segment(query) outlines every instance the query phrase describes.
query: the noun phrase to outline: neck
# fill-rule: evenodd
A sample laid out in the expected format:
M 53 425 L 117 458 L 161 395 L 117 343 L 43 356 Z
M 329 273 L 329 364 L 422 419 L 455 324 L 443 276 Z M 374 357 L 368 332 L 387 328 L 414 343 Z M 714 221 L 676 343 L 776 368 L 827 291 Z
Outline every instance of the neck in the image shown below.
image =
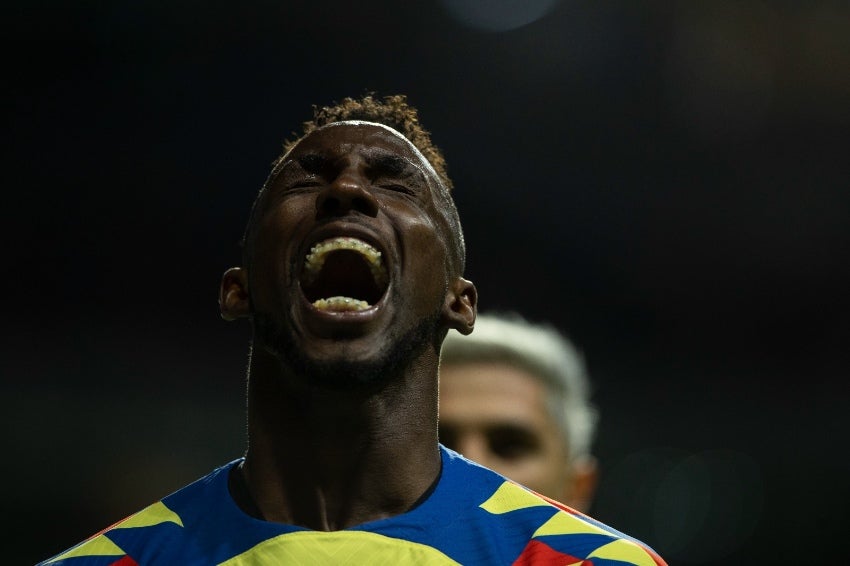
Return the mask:
M 337 530 L 402 513 L 410 509 L 435 481 L 440 472 L 440 456 L 437 445 L 437 353 L 425 351 L 404 374 L 375 390 L 334 390 L 309 386 L 309 376 L 293 376 L 271 355 L 257 348 L 251 358 L 248 396 L 249 447 L 242 470 L 249 495 L 265 520 L 298 525 L 317 530 Z

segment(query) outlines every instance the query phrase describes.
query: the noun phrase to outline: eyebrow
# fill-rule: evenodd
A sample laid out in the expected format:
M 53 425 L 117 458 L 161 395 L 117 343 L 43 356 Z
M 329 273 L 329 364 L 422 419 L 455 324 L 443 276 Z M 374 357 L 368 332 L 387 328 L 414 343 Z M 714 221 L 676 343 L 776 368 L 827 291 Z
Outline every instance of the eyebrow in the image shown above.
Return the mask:
M 283 178 L 294 173 L 293 167 L 296 166 L 303 170 L 313 174 L 320 172 L 322 168 L 327 162 L 327 158 L 317 153 L 309 153 L 280 161 L 270 174 L 268 183 L 273 184 L 279 182 Z
M 296 157 L 295 161 L 307 172 L 317 174 L 327 167 L 329 160 L 327 156 L 319 153 L 307 153 Z
M 410 159 L 389 151 L 377 148 L 373 148 L 366 152 L 364 156 L 369 169 L 376 173 L 393 177 L 406 176 L 414 176 L 419 177 L 422 181 L 426 181 L 427 177 L 420 166 Z
M 370 168 L 379 170 L 391 175 L 399 175 L 408 169 L 418 169 L 415 165 L 408 160 L 396 154 L 387 153 L 375 150 L 374 155 L 367 154 L 366 160 Z
M 393 177 L 419 177 L 423 182 L 427 182 L 427 177 L 421 167 L 410 159 L 381 148 L 371 148 L 363 152 L 367 167 L 375 174 Z M 320 174 L 332 167 L 333 157 L 321 152 L 308 152 L 297 156 L 282 165 L 278 171 L 277 176 L 288 173 L 291 165 L 296 164 L 304 171 L 311 174 Z

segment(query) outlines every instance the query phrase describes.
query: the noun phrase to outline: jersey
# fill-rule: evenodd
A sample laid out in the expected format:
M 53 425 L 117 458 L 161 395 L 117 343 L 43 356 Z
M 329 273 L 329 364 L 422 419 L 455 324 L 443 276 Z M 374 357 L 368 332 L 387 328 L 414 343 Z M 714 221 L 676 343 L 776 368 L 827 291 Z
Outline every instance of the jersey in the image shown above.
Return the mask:
M 531 491 L 441 446 L 442 471 L 430 494 L 409 512 L 339 531 L 325 532 L 255 519 L 239 509 L 228 491 L 229 473 L 241 460 L 235 460 L 45 562 L 41 566 L 233 565 L 246 566 L 283 564 L 318 565 L 410 564 L 431 566 L 456 565 L 498 565 L 665 566 L 665 562 L 648 546 L 585 515 Z

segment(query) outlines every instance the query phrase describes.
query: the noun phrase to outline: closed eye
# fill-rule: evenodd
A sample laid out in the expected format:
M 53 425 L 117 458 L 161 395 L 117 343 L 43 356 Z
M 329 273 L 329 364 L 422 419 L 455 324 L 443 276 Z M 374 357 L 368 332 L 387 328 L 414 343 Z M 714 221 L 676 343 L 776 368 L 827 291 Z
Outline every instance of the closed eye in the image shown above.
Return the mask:
M 384 189 L 409 195 L 413 196 L 417 193 L 412 189 L 405 185 L 394 183 L 381 183 L 376 186 Z
M 291 189 L 306 188 L 319 186 L 321 184 L 317 176 L 311 174 L 311 176 L 300 179 L 288 184 L 286 188 Z

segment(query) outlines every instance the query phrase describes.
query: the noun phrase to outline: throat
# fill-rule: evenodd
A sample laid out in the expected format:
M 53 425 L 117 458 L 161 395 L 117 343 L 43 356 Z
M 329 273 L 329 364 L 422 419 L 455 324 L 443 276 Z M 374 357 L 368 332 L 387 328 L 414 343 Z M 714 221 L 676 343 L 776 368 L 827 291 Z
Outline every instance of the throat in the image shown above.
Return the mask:
M 438 484 L 441 472 L 440 452 L 436 449 L 432 458 L 393 459 L 396 463 L 405 462 L 400 466 L 394 466 L 389 461 L 373 466 L 365 462 L 362 466 L 343 474 L 338 469 L 336 474 L 316 473 L 315 469 L 303 466 L 297 458 L 292 458 L 284 469 L 270 467 L 264 468 L 249 454 L 241 466 L 234 467 L 228 480 L 232 497 L 241 510 L 255 519 L 298 526 L 318 531 L 335 531 L 402 514 L 415 508 L 428 498 Z

